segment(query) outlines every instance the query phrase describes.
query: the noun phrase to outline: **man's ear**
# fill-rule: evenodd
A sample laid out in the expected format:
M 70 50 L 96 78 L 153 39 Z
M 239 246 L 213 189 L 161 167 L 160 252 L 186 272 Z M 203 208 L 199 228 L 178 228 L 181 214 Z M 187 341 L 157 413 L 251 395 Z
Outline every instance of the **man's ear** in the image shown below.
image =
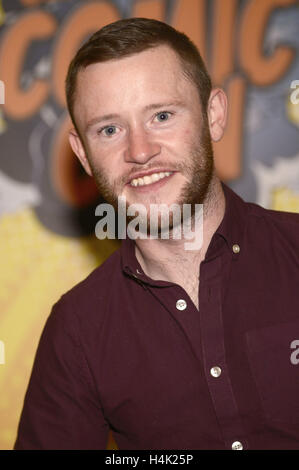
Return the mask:
M 89 176 L 92 176 L 92 173 L 90 165 L 86 156 L 86 153 L 84 147 L 80 138 L 75 128 L 72 128 L 69 132 L 69 141 L 73 151 L 76 155 L 80 161 L 86 172 Z
M 227 120 L 227 98 L 225 93 L 221 88 L 216 88 L 211 91 L 209 99 L 207 112 L 208 114 L 210 132 L 212 140 L 215 142 L 219 141 L 222 137 L 224 132 Z

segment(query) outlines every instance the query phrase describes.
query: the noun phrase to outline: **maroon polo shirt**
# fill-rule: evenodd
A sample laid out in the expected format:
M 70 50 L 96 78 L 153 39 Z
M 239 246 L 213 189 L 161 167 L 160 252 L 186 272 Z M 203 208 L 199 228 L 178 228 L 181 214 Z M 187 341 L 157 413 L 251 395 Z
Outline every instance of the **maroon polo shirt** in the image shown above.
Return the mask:
M 225 185 L 226 207 L 223 221 L 213 236 L 200 270 L 199 311 L 183 288 L 170 282 L 152 280 L 144 274 L 135 256 L 133 240 L 123 241 L 121 248 L 82 282 L 68 292 L 55 304 L 42 333 L 23 407 L 15 449 L 106 449 L 108 430 L 112 429 L 118 449 L 299 449 L 299 347 L 294 348 L 294 340 L 299 340 L 299 215 L 266 210 L 254 204 L 244 202 Z

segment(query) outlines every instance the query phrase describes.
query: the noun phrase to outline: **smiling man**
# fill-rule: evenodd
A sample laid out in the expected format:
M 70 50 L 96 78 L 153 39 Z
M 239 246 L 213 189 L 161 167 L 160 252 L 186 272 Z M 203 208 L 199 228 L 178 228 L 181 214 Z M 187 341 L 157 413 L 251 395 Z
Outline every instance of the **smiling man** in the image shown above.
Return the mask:
M 127 205 L 140 203 L 149 213 L 150 205 L 188 205 L 193 208 L 191 224 L 194 224 L 194 206 L 203 203 L 203 242 L 199 250 L 184 250 L 184 239 L 125 239 L 120 249 L 86 279 L 67 293 L 55 304 L 42 334 L 24 404 L 15 449 L 105 449 L 110 428 L 120 449 L 232 449 L 299 448 L 299 370 L 290 359 L 293 341 L 299 337 L 298 261 L 299 215 L 276 213 L 243 201 L 219 180 L 214 169 L 212 143 L 221 139 L 225 128 L 227 105 L 226 96 L 221 89 L 213 88 L 200 54 L 188 38 L 168 25 L 155 20 L 132 18 L 107 25 L 91 37 L 79 50 L 70 65 L 66 83 L 67 103 L 75 127 L 70 133 L 70 144 L 88 174 L 94 177 L 105 200 L 116 208 L 119 197 L 126 197 Z

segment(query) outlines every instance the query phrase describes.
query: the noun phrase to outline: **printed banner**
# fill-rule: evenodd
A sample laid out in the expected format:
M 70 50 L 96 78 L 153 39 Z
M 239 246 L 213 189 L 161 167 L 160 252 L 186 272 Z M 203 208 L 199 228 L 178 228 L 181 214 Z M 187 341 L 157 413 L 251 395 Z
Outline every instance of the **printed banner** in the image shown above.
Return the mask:
M 94 234 L 96 222 L 95 208 L 101 200 L 93 180 L 85 174 L 69 146 L 67 136 L 70 123 L 65 103 L 64 82 L 69 62 L 81 43 L 102 26 L 124 17 L 147 17 L 162 20 L 185 32 L 199 48 L 206 62 L 214 84 L 226 90 L 229 102 L 229 119 L 224 139 L 214 146 L 216 165 L 220 177 L 245 199 L 273 209 L 299 212 L 299 9 L 297 0 L 100 0 L 96 1 L 70 0 L 0 0 L 0 260 L 0 449 L 11 449 L 14 443 L 19 418 L 36 348 L 43 326 L 52 306 L 64 292 L 88 275 L 90 271 L 103 262 L 120 244 L 114 240 L 98 240 Z

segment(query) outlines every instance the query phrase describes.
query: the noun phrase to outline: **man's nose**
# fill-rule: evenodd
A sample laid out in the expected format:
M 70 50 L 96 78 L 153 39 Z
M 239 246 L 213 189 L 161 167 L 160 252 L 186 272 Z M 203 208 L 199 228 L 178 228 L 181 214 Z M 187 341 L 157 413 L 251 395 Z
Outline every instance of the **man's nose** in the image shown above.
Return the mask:
M 130 131 L 128 136 L 127 147 L 125 151 L 125 158 L 126 162 L 131 162 L 143 164 L 147 162 L 156 155 L 158 155 L 161 149 L 159 143 L 155 142 L 145 129 L 138 128 Z

